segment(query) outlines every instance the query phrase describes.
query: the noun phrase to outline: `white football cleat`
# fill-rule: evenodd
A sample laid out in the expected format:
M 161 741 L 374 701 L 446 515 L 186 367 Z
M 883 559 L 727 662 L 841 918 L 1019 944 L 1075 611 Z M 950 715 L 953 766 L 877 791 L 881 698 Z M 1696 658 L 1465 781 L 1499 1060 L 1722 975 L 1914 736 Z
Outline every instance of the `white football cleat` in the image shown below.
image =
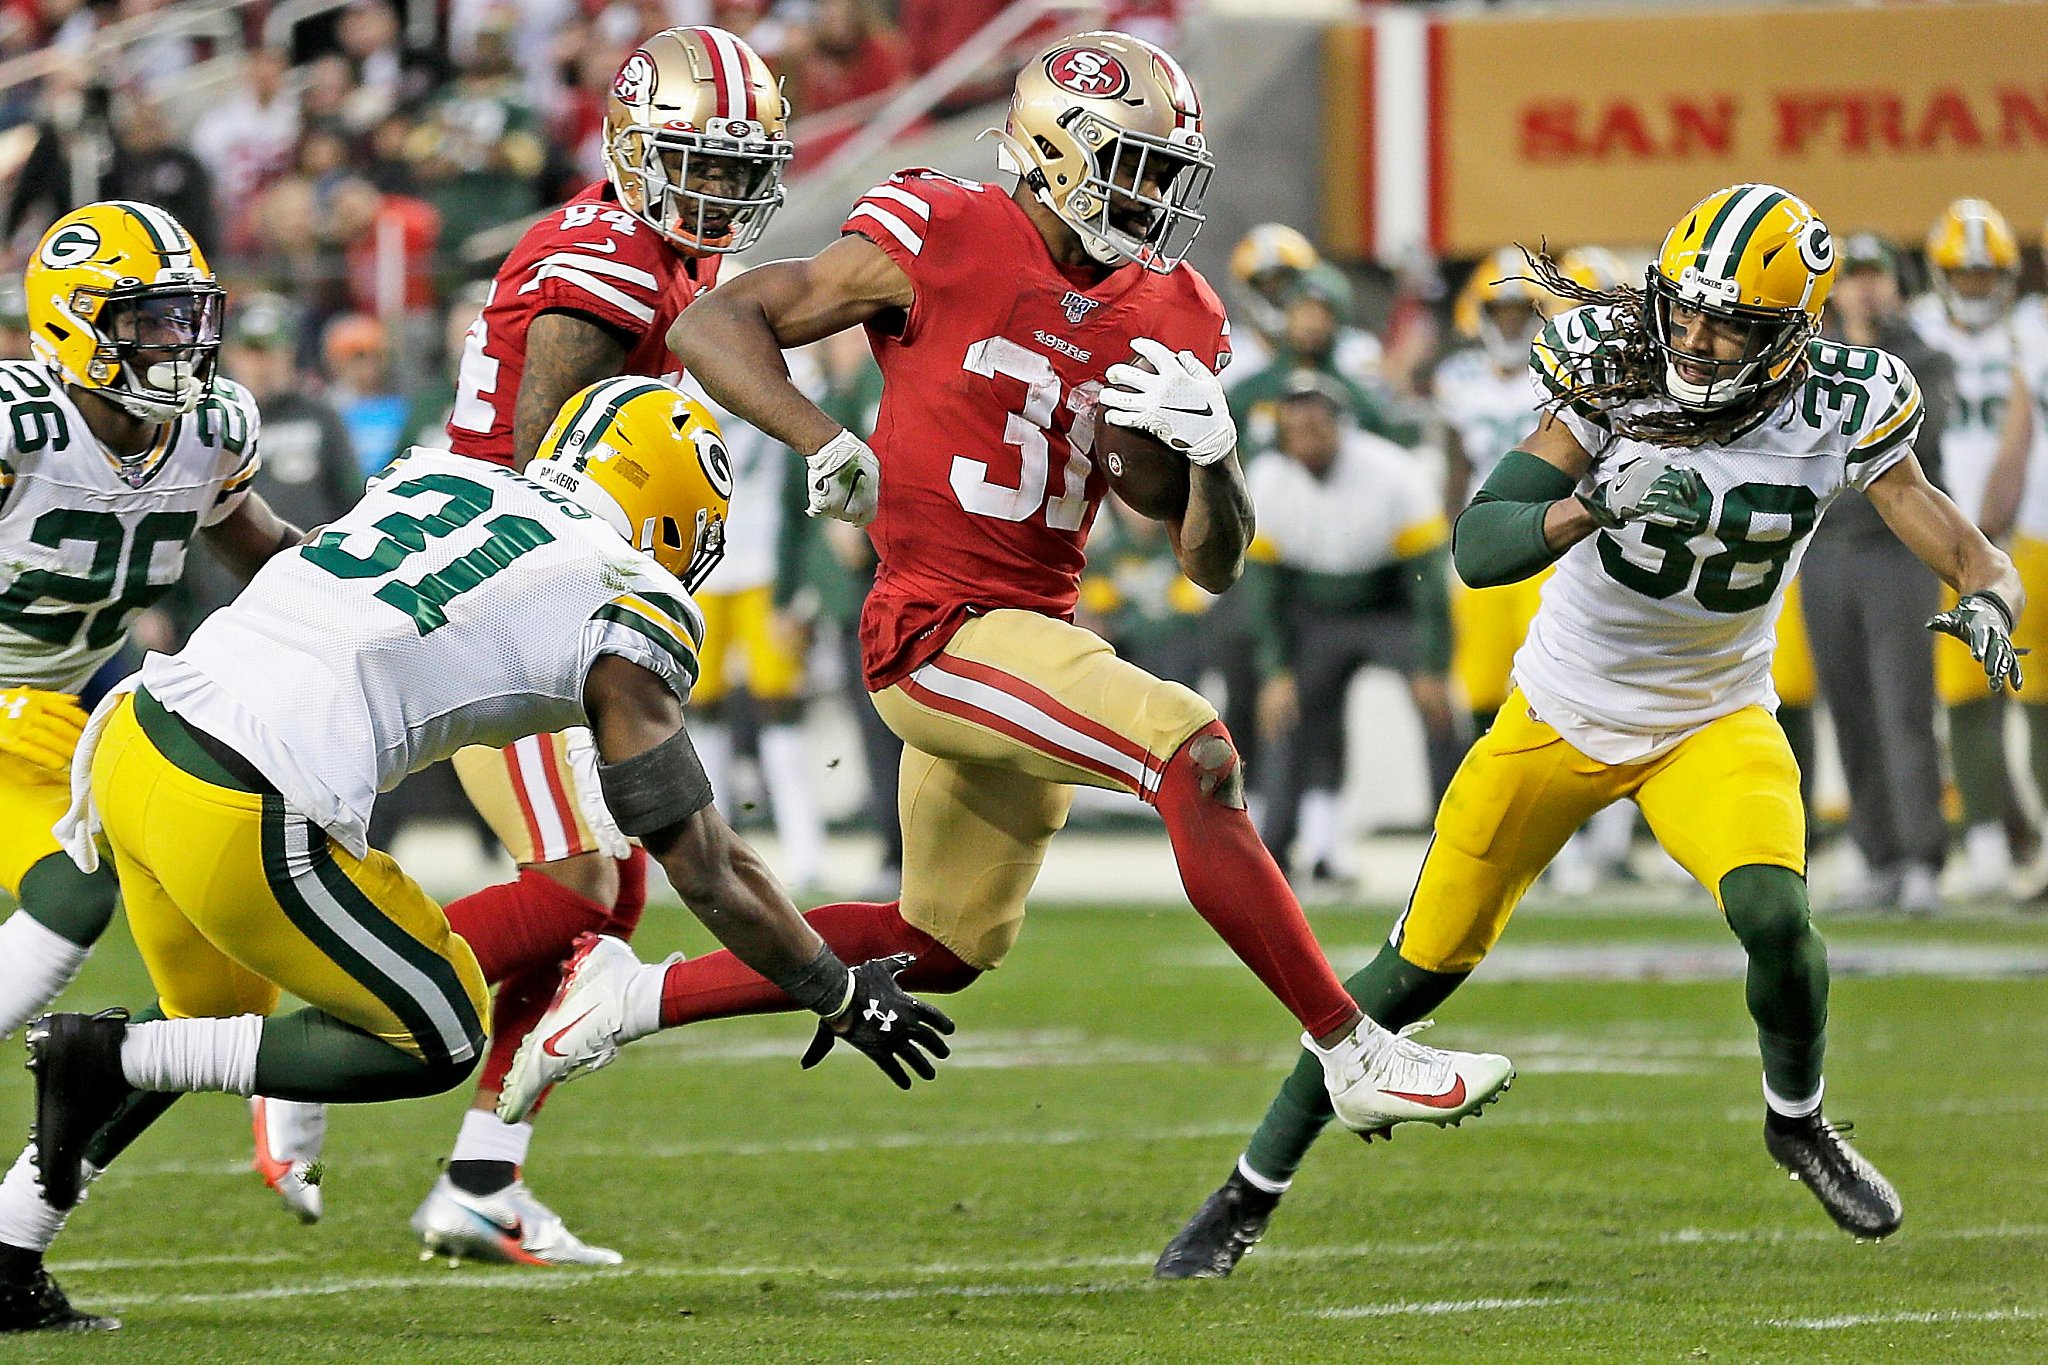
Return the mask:
M 586 1244 L 567 1229 L 561 1217 L 541 1203 L 520 1180 L 488 1196 L 475 1196 L 456 1187 L 444 1173 L 409 1220 L 422 1245 L 421 1260 L 445 1255 L 452 1264 L 462 1259 L 535 1266 L 609 1266 L 621 1264 L 624 1257 L 615 1250 Z
M 1514 1068 L 1505 1056 L 1439 1050 L 1414 1042 L 1409 1035 L 1429 1026 L 1428 1021 L 1407 1026 L 1397 1036 L 1364 1019 L 1357 1029 L 1329 1050 L 1320 1048 L 1304 1033 L 1303 1044 L 1319 1058 L 1337 1119 L 1368 1138 L 1388 1135 L 1396 1123 L 1416 1121 L 1452 1126 L 1485 1107 L 1512 1083 Z
M 625 1021 L 627 988 L 644 966 L 624 941 L 609 935 L 585 934 L 578 939 L 575 952 L 565 968 L 562 983 L 547 1011 L 521 1043 L 501 1088 L 495 1113 L 505 1123 L 522 1122 L 549 1087 L 610 1065 L 627 1039 L 620 1034 Z
M 319 1104 L 271 1099 L 259 1096 L 249 1099 L 255 1150 L 252 1166 L 298 1220 L 306 1224 L 318 1223 L 324 1211 L 320 1163 L 326 1131 L 326 1106 Z

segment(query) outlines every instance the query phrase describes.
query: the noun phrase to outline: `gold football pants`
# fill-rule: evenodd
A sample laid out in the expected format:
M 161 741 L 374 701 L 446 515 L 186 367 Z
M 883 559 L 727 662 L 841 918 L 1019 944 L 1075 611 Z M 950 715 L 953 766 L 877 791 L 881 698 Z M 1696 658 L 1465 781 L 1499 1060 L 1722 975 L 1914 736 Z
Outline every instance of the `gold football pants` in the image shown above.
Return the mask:
M 1437 814 L 1435 833 L 1409 904 L 1394 929 L 1393 942 L 1409 963 L 1436 972 L 1470 972 L 1493 946 L 1522 895 L 1575 831 L 1600 808 L 1632 796 L 1661 845 L 1719 901 L 1719 883 L 1735 868 L 1762 864 L 1805 873 L 1805 832 L 1797 766 L 1775 717 L 1755 705 L 1714 720 L 1659 757 L 1637 764 L 1608 765 L 1583 755 L 1532 713 L 1520 690 L 1512 693 L 1491 730 L 1474 744 L 1452 780 Z

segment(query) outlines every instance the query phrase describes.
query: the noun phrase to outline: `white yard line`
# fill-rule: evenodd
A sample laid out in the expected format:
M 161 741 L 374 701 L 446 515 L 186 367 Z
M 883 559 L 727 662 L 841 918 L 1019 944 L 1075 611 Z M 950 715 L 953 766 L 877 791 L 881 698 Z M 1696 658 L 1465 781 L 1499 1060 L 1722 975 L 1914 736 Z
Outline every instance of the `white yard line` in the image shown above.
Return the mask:
M 453 1271 L 424 1267 L 407 1273 L 332 1278 L 229 1290 L 190 1292 L 151 1292 L 115 1295 L 121 1308 L 162 1304 L 208 1304 L 323 1297 L 363 1292 L 470 1292 L 503 1290 L 527 1294 L 576 1287 L 597 1279 L 780 1279 L 828 1286 L 846 1277 L 843 1265 L 764 1264 L 692 1265 L 641 1263 L 615 1269 L 549 1272 L 468 1266 Z M 1555 1249 L 1553 1239 L 1451 1239 L 1423 1242 L 1369 1242 L 1337 1245 L 1261 1247 L 1259 1261 L 1320 1261 Z M 901 1267 L 877 1278 L 915 1277 L 959 1280 L 967 1277 L 1059 1273 L 1151 1267 L 1158 1253 L 1146 1251 L 1093 1256 L 926 1263 Z M 1839 1242 L 1842 1235 L 1824 1228 L 1785 1231 L 1683 1230 L 1612 1239 L 1637 1244 Z M 963 1295 L 1056 1292 L 1062 1287 L 939 1286 L 868 1290 L 826 1290 L 836 1296 L 880 1299 L 913 1298 L 927 1292 Z M 2013 1225 L 1928 1230 L 1914 1233 L 1918 1240 L 2048 1239 L 2048 1225 Z M 1087 1292 L 1112 1292 L 1152 1283 L 1084 1287 Z M 114 1268 L 112 1263 L 82 1262 L 59 1269 Z M 1776 1321 L 1777 1326 L 1802 1326 L 1834 1319 Z M 1330 1310 L 1335 1315 L 1370 1316 L 1361 1310 Z M 2012 1310 L 2031 1317 L 2037 1310 Z
M 1841 1330 L 1871 1325 L 1934 1324 L 2036 1320 L 2048 1318 L 2048 1310 L 2029 1308 L 2010 1308 L 1985 1310 L 1929 1310 L 1837 1315 L 1824 1317 L 1767 1320 L 1767 1326 L 1789 1329 L 1823 1331 Z
M 1329 1319 L 1356 1319 L 1439 1315 L 1507 1311 L 1560 1305 L 1583 1301 L 1564 1297 L 1538 1297 L 1498 1298 L 1487 1297 L 1469 1299 L 1387 1303 L 1316 1309 L 1313 1316 Z

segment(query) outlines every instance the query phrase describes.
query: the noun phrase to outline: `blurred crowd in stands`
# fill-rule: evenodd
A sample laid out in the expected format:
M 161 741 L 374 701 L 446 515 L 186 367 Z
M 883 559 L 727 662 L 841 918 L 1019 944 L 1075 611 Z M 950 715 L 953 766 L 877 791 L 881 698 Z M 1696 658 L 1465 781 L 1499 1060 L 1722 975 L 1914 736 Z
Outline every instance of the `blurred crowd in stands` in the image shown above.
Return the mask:
M 170 209 L 202 242 L 231 293 L 224 373 L 252 387 L 264 411 L 265 495 L 299 525 L 328 520 L 406 444 L 442 444 L 458 360 L 493 270 L 531 217 L 599 178 L 604 95 L 640 36 L 671 24 L 714 23 L 743 35 L 784 80 L 799 143 L 797 179 L 885 100 L 960 48 L 1010 0 L 453 0 L 253 1 L 206 11 L 212 26 L 148 28 L 168 0 L 0 0 L 0 278 L 17 281 L 23 252 L 55 215 L 99 197 L 138 198 Z M 1234 246 L 1224 287 L 1235 324 L 1228 384 L 1263 533 L 1241 589 L 1214 600 L 1181 577 L 1163 529 L 1107 499 L 1097 525 L 1080 617 L 1146 668 L 1214 695 L 1249 764 L 1264 834 L 1303 885 L 1347 882 L 1346 755 L 1387 739 L 1346 735 L 1347 693 L 1361 669 L 1387 669 L 1411 700 L 1430 789 L 1440 793 L 1470 739 L 1489 724 L 1536 593 L 1472 594 L 1451 580 L 1443 554 L 1449 518 L 1534 419 L 1522 363 L 1536 325 L 1561 302 L 1499 285 L 1521 267 L 1506 255 L 1452 268 L 1419 258 L 1391 271 L 1341 270 L 1296 229 L 1266 223 Z M 742 476 L 728 560 L 704 594 L 718 629 L 694 727 L 728 808 L 765 796 L 793 884 L 823 878 L 823 816 L 810 790 L 824 761 L 799 738 L 812 698 L 843 692 L 862 737 L 869 823 L 881 834 L 881 891 L 896 857 L 893 741 L 860 695 L 853 629 L 873 566 L 864 536 L 801 516 L 800 460 L 763 438 L 728 431 Z M 1852 584 L 1888 573 L 1886 645 L 1832 641 L 1812 659 L 1795 606 L 1781 635 L 1781 714 L 1811 772 L 1816 689 L 1835 704 L 1868 900 L 1930 907 L 1946 844 L 1925 615 L 1935 584 L 1853 511 L 1836 512 L 1813 555 L 1815 593 L 1838 563 Z M 1916 261 L 1861 238 L 1846 262 L 1835 326 L 1905 353 L 1915 345 L 1902 300 L 1917 291 Z M 2016 855 L 2038 859 L 2029 891 L 2048 887 L 2048 860 L 2000 774 L 1963 787 L 1971 891 L 2002 886 Z M 796 359 L 823 405 L 858 432 L 871 429 L 879 376 L 857 332 Z M 1625 864 L 1633 815 L 1626 806 L 1569 851 L 1554 874 L 1568 891 Z M 203 562 L 182 596 L 137 631 L 143 647 L 168 647 L 229 589 Z M 1117 0 L 1109 22 L 1171 45 L 1189 0 Z M 1918 697 L 1913 706 L 1856 707 L 1858 659 Z M 1622 281 L 1628 268 L 1596 249 L 1565 269 L 1598 288 Z M 0 355 L 20 354 L 19 288 L 0 298 Z M 995 69 L 949 97 L 961 105 L 1003 96 L 1010 74 Z M 1950 381 L 1924 344 L 1910 358 L 1935 407 Z M 1999 752 L 1999 714 L 1946 727 Z M 2018 248 L 1996 267 L 2008 295 L 2020 281 Z M 1930 420 L 1922 457 L 1938 470 L 1943 438 Z M 451 788 L 411 806 L 461 812 Z M 2048 740 L 2035 739 L 2037 781 L 2048 786 Z M 410 809 L 401 799 L 379 806 L 387 823 Z M 740 754 L 759 777 L 736 787 Z

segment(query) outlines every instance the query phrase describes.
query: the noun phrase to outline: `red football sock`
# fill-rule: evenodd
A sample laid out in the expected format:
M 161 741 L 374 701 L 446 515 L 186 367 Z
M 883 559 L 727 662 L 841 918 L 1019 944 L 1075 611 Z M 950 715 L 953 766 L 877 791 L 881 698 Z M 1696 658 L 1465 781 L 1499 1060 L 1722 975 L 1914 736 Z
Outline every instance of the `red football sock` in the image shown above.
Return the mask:
M 603 932 L 630 941 L 639 924 L 647 902 L 649 856 L 636 846 L 627 858 L 616 860 L 620 888 Z
M 494 1092 L 501 1087 L 519 1046 L 543 1016 L 560 985 L 563 965 L 558 961 L 527 969 L 502 983 L 495 992 L 490 1044 L 479 1080 L 479 1090 Z M 529 1120 L 540 1108 L 538 1101 L 529 1112 Z
M 514 881 L 488 887 L 452 902 L 444 909 L 450 924 L 470 945 L 489 983 L 498 983 L 524 971 L 544 966 L 559 966 L 572 955 L 575 938 L 588 931 L 605 931 L 615 911 L 585 898 L 530 867 Z
M 1202 765 L 1190 753 L 1206 739 L 1217 738 L 1229 745 L 1228 731 L 1216 720 L 1190 738 L 1169 760 L 1154 803 L 1163 816 L 1186 893 L 1200 915 L 1299 1021 L 1311 1037 L 1319 1038 L 1343 1025 L 1359 1009 L 1328 964 L 1285 877 L 1258 835 L 1246 811 L 1209 794 L 1230 778 L 1238 760 L 1232 745 L 1225 764 Z
M 897 953 L 910 953 L 917 961 L 898 978 L 907 990 L 944 994 L 962 989 L 980 973 L 922 931 L 906 923 L 899 914 L 899 902 L 883 903 L 841 903 L 812 909 L 804 918 L 848 966 Z M 711 1019 L 788 1010 L 796 1007 L 791 999 L 726 950 L 670 966 L 664 978 L 660 1024 L 665 1028 Z

